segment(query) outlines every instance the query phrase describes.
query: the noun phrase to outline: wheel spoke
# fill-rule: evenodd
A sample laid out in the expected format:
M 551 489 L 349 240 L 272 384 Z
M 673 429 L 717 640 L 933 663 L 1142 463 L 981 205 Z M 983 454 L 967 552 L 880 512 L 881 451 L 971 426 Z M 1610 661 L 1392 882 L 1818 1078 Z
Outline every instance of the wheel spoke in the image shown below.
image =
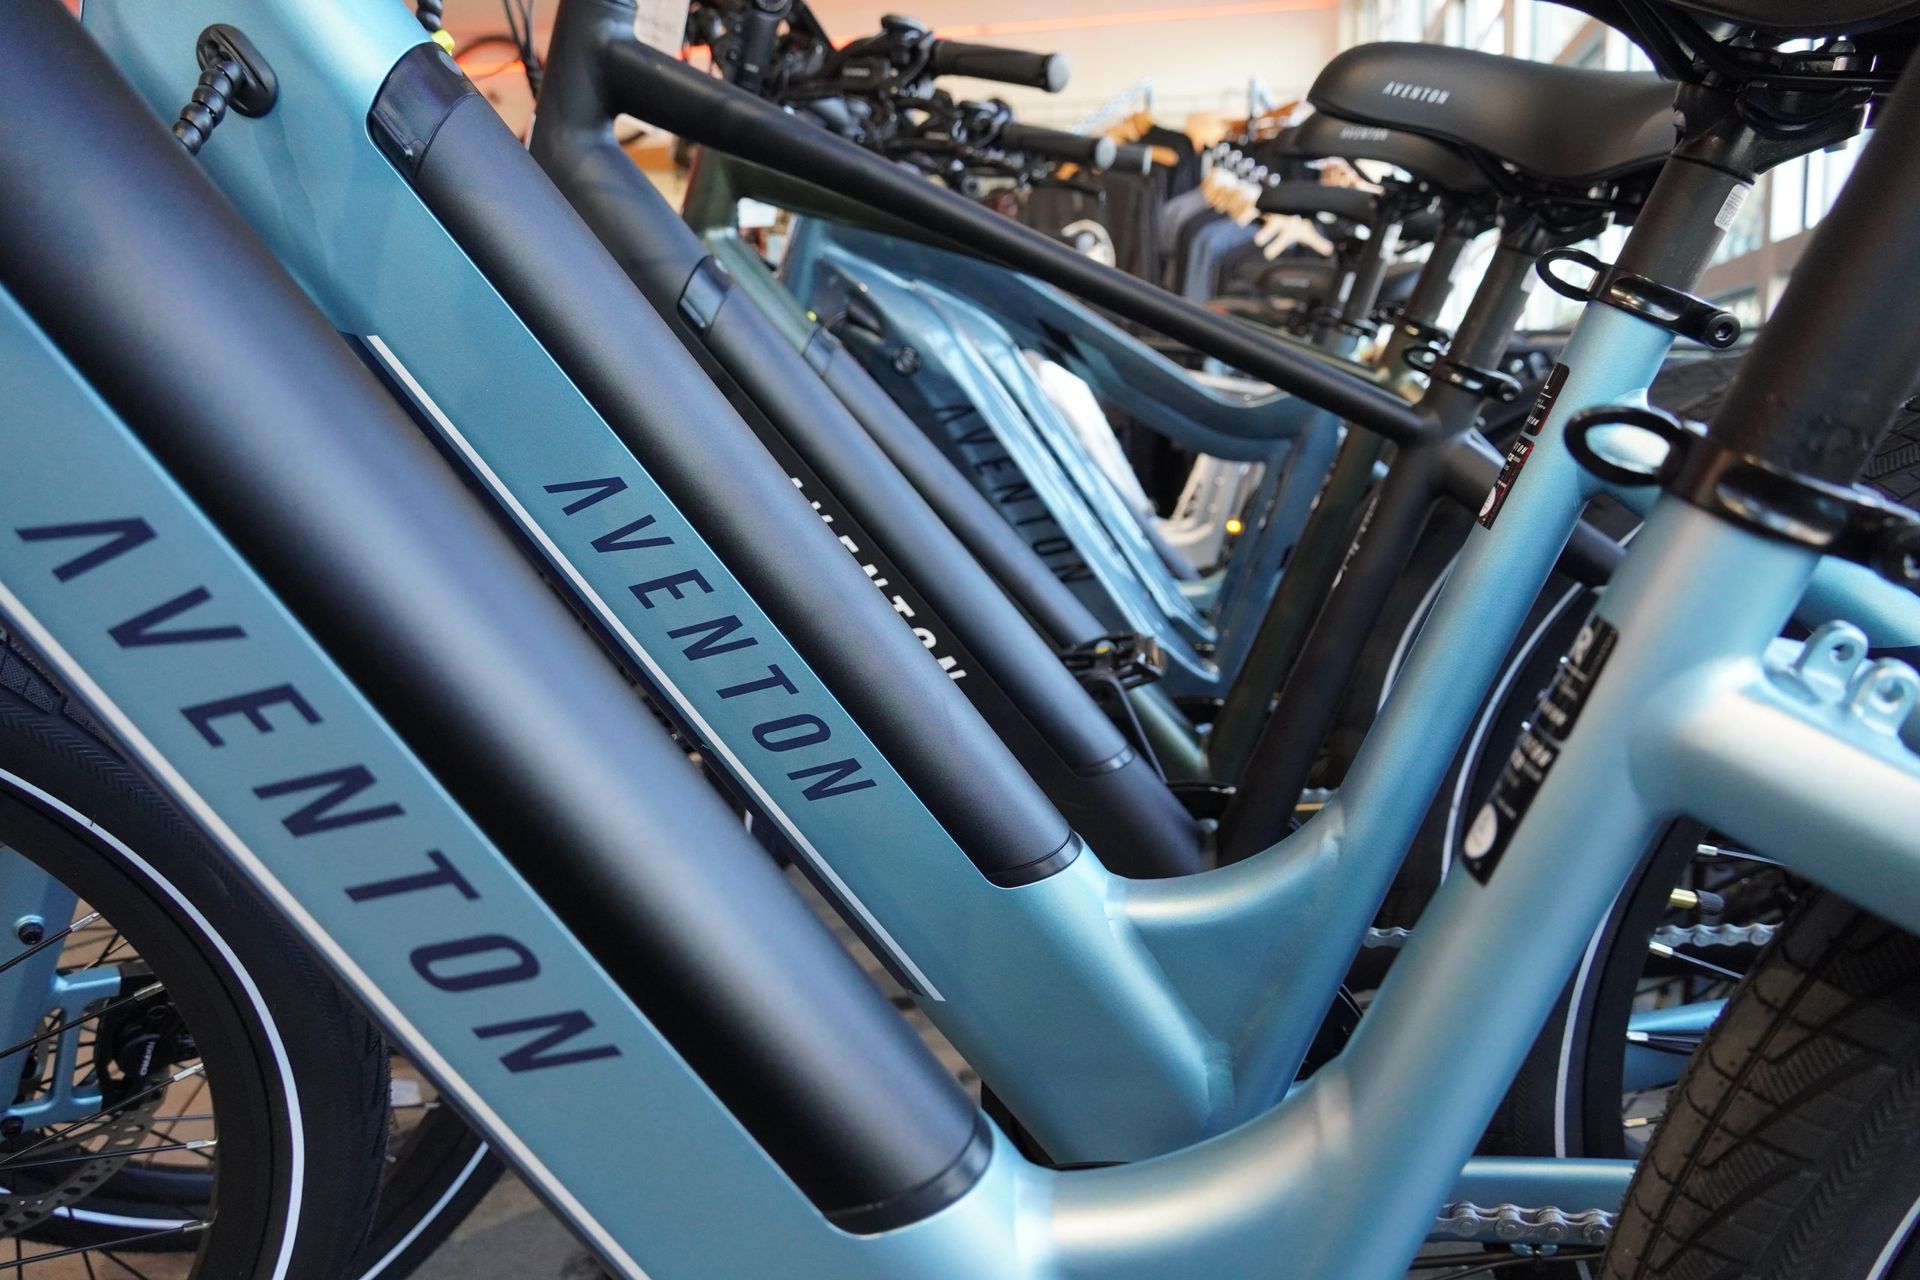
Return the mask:
M 0 1060 L 4 1060 L 35 1045 L 96 1020 L 113 1011 L 148 998 L 164 989 L 163 984 L 155 982 L 127 996 L 106 1005 L 95 1012 L 60 1024 L 0 1051 Z
M 121 1257 L 114 1251 L 102 1246 L 99 1251 L 125 1270 L 137 1280 L 151 1280 L 146 1274 Z M 123 1247 L 131 1241 L 121 1241 L 117 1247 Z
M 149 1280 L 143 1274 L 115 1254 L 114 1250 L 122 1250 L 131 1245 L 157 1239 L 172 1237 L 203 1231 L 211 1225 L 210 1220 L 198 1220 L 186 1225 L 119 1238 L 110 1245 L 98 1244 L 73 1247 L 0 1264 L 0 1272 L 18 1272 L 35 1265 L 57 1259 L 97 1254 L 108 1258 L 141 1280 Z
M 192 1151 L 201 1153 L 217 1145 L 217 1139 L 199 1139 L 188 1141 L 134 1149 L 124 1152 L 114 1151 L 111 1156 L 116 1159 L 125 1159 L 171 1151 Z M 101 1159 L 99 1153 L 87 1152 L 79 1155 L 52 1157 L 40 1160 L 25 1162 L 7 1161 L 3 1167 L 11 1172 Z
M 210 1121 L 215 1117 L 210 1113 L 194 1115 L 185 1114 L 156 1117 L 151 1127 L 157 1133 L 163 1133 L 170 1136 L 174 1128 L 180 1124 L 190 1122 Z M 199 1099 L 206 1086 L 206 1079 L 204 1074 L 197 1079 L 189 1096 L 178 1103 L 183 1109 L 190 1107 Z
M 1747 851 L 1719 846 L 1708 843 L 1701 843 L 1697 846 L 1696 855 L 1703 858 L 1753 862 L 1773 866 L 1781 865 L 1777 860 Z
M 115 952 L 128 945 L 128 941 L 117 929 L 104 948 L 82 968 L 91 970 L 100 966 Z
M 1648 951 L 1663 958 L 1677 960 L 1698 969 L 1732 981 L 1739 981 L 1744 975 L 1738 971 L 1717 965 L 1686 953 L 1660 942 L 1650 942 Z
M 204 1063 L 196 1063 L 107 1107 L 103 1107 L 44 1136 L 30 1146 L 0 1162 L 0 1171 L 4 1171 L 15 1161 L 50 1144 L 71 1136 L 83 1126 L 108 1115 L 115 1110 L 185 1080 L 204 1073 Z
M 1625 1034 L 1628 1044 L 1661 1052 L 1689 1056 L 1697 1050 L 1702 1041 L 1704 1033 L 1670 1032 L 1661 1032 L 1629 1031 Z

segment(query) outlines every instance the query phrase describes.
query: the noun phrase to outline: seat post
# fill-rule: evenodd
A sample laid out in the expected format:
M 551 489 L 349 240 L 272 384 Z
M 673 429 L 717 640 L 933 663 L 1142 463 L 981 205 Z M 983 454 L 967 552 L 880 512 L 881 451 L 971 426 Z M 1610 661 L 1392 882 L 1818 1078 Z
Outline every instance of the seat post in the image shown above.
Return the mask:
M 1909 396 L 1920 360 L 1920 301 L 1911 284 L 1920 264 L 1920 171 L 1905 148 L 1920 127 L 1920 68 L 1909 69 L 1876 119 L 1874 137 L 1794 272 L 1792 282 L 1713 421 L 1709 434 L 1721 444 L 1793 473 L 1835 485 L 1853 483 L 1887 431 L 1891 409 Z
M 1470 370 L 1491 369 L 1498 365 L 1524 312 L 1535 262 L 1556 240 L 1534 211 L 1517 202 L 1503 202 L 1501 213 L 1502 230 L 1496 251 L 1442 362 Z M 1483 405 L 1485 394 L 1449 380 L 1444 376 L 1434 376 L 1420 402 L 1441 425 L 1432 443 L 1436 448 L 1446 448 L 1473 425 Z
M 1334 321 L 1351 325 L 1360 325 L 1366 322 L 1378 299 L 1392 256 L 1399 244 L 1401 221 L 1397 211 L 1383 213 L 1369 228 L 1369 237 L 1355 262 L 1348 278 L 1346 295 L 1335 303 Z
M 1471 215 L 1451 216 L 1433 246 L 1406 305 L 1402 322 L 1393 327 L 1381 358 L 1381 366 L 1392 379 L 1403 373 L 1402 363 L 1406 349 L 1421 337 L 1423 327 L 1436 325 L 1453 285 L 1453 274 L 1465 250 L 1479 229 Z
M 1783 161 L 1849 138 L 1858 127 L 1857 113 L 1833 110 L 1829 102 L 1822 124 L 1789 132 L 1764 132 L 1749 122 L 1736 92 L 1690 84 L 1681 88 L 1675 104 L 1682 121 L 1682 136 L 1646 198 L 1618 261 L 1619 269 L 1683 291 L 1695 285 L 1761 173 Z

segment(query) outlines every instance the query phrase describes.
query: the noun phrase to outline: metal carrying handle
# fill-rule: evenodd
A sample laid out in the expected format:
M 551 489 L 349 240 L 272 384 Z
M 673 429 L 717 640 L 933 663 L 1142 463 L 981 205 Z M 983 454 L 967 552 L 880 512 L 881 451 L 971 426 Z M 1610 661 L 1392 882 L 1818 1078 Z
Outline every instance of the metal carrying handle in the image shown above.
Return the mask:
M 1600 479 L 1625 488 L 1655 485 L 1705 511 L 1760 534 L 1859 563 L 1909 590 L 1920 591 L 1920 516 L 1857 486 L 1840 486 L 1797 473 L 1714 440 L 1700 423 L 1683 421 L 1664 411 L 1634 405 L 1589 409 L 1571 417 L 1564 431 L 1567 446 L 1577 462 Z M 1630 426 L 1653 433 L 1667 442 L 1667 456 L 1652 470 L 1633 470 L 1601 455 L 1588 439 L 1594 429 L 1608 426 Z
M 1589 252 L 1574 248 L 1554 248 L 1542 254 L 1534 269 L 1553 291 L 1576 302 L 1601 302 L 1712 348 L 1724 349 L 1736 343 L 1743 330 L 1738 317 L 1697 296 L 1605 262 Z M 1560 277 L 1553 268 L 1560 262 L 1570 262 L 1594 272 L 1592 280 L 1582 286 Z

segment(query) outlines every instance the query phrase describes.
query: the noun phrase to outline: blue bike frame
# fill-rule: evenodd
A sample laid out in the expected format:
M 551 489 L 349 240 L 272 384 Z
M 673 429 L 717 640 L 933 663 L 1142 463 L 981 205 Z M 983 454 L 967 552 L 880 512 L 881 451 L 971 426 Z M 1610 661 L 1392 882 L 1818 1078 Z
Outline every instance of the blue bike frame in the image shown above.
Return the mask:
M 1038 1170 L 998 1139 L 979 1175 L 938 1213 L 873 1235 L 829 1225 L 463 814 L 18 307 L 5 309 L 8 381 L 28 396 L 6 422 L 0 505 L 13 536 L 0 540 L 0 609 L 142 763 L 254 878 L 477 1123 L 623 1274 L 1097 1276 L 1262 1275 L 1282 1256 L 1301 1277 L 1397 1275 L 1447 1200 L 1545 1196 L 1562 1205 L 1617 1194 L 1624 1168 L 1607 1162 L 1467 1162 L 1476 1137 L 1656 824 L 1685 808 L 1911 928 L 1920 928 L 1920 851 L 1903 816 L 1920 804 L 1920 764 L 1863 704 L 1914 676 L 1892 663 L 1821 681 L 1768 662 L 1766 652 L 1818 570 L 1818 556 L 1730 527 L 1671 499 L 1659 503 L 1602 609 L 1618 639 L 1575 735 L 1489 879 L 1451 877 L 1345 1052 L 1291 1092 L 1295 1067 L 1491 674 L 1463 661 L 1538 590 L 1591 482 L 1556 445 L 1566 412 L 1651 377 L 1667 335 L 1619 313 L 1591 307 L 1566 355 L 1576 374 L 1494 529 L 1475 535 L 1342 793 L 1295 837 L 1245 863 L 1175 882 L 1124 883 L 1084 854 L 1029 884 L 996 885 L 940 829 L 626 450 L 367 137 L 364 123 L 389 72 L 419 40 L 404 9 L 368 0 L 316 12 L 291 0 L 255 0 L 242 16 L 281 78 L 282 107 L 262 121 L 230 122 L 202 158 L 341 328 L 361 336 L 443 436 L 715 751 L 728 744 L 843 889 L 841 906 L 883 932 L 935 1018 L 1057 1158 L 1136 1161 L 1072 1174 Z M 873 784 L 845 794 L 838 841 L 816 839 L 792 769 L 757 770 L 745 752 L 766 724 L 679 673 L 690 615 L 657 607 L 693 595 L 601 566 L 642 528 L 676 547 L 677 573 L 753 635 L 758 670 L 770 655 Z M 464 1002 L 420 973 L 411 894 L 353 892 L 423 866 L 423 848 L 451 859 L 470 888 L 444 904 L 539 957 L 538 978 Z M 194 81 L 194 36 L 207 21 L 235 16 L 214 0 L 172 6 L 90 5 L 87 21 L 150 101 L 171 103 Z M 361 760 L 394 797 L 380 826 L 301 845 L 288 784 Z M 215 732 L 180 711 L 289 683 L 311 710 Z M 109 634 L 146 604 L 191 599 L 221 606 L 199 618 L 169 612 L 181 644 L 127 647 Z M 510 1066 L 553 1049 L 535 1030 L 559 1011 L 586 1018 L 592 1051 L 529 1073 Z M 624 492 L 651 523 L 624 510 L 585 530 L 567 521 Z M 1501 1017 L 1461 1018 L 1460 1000 L 1499 991 Z M 138 520 L 151 537 L 117 538 L 96 522 Z M 217 663 L 190 642 L 209 625 L 223 636 Z M 646 1105 L 577 1108 L 577 1096 L 646 1100 Z M 62 480 L 89 477 L 83 514 Z
M 1348 1050 L 1296 1095 L 1241 1129 L 1191 1151 L 1119 1169 L 1052 1175 L 1028 1165 L 1003 1142 L 969 1193 L 938 1216 L 879 1236 L 855 1236 L 830 1228 L 716 1105 L 103 407 L 9 304 L 5 312 L 8 383 L 59 433 L 8 433 L 32 462 L 0 477 L 10 521 L 71 523 L 72 510 L 42 481 L 70 466 L 96 478 L 94 510 L 136 512 L 158 532 L 142 558 L 119 558 L 63 582 L 52 571 L 97 548 L 99 539 L 8 546 L 4 612 L 303 929 L 508 1155 L 625 1276 L 778 1271 L 795 1276 L 1159 1276 L 1264 1273 L 1281 1250 L 1301 1276 L 1394 1276 L 1433 1213 L 1434 1145 L 1465 1151 L 1498 1095 L 1488 1057 L 1517 1063 L 1574 957 L 1524 945 L 1527 965 L 1491 923 L 1516 911 L 1552 910 L 1544 936 L 1576 950 L 1638 856 L 1633 837 L 1612 841 L 1606 866 L 1570 862 L 1553 845 L 1564 824 L 1615 812 L 1619 794 L 1632 796 L 1617 823 L 1637 833 L 1677 799 L 1636 789 L 1595 800 L 1569 764 L 1508 851 L 1503 876 L 1487 889 L 1458 876 L 1445 889 Z M 1819 840 L 1792 847 L 1829 852 L 1794 865 L 1897 910 L 1908 927 L 1920 927 L 1920 865 L 1898 814 L 1920 801 L 1920 765 L 1877 728 L 1828 701 L 1809 707 L 1761 657 L 1813 566 L 1754 535 L 1731 534 L 1695 512 L 1663 510 L 1647 535 L 1661 551 L 1737 583 L 1706 595 L 1686 592 L 1703 635 L 1727 638 L 1729 610 L 1738 608 L 1742 632 L 1679 660 L 1649 624 L 1672 622 L 1672 594 L 1624 576 L 1610 605 L 1621 634 L 1649 639 L 1615 652 L 1615 677 L 1585 713 L 1635 718 L 1635 742 L 1647 743 L 1645 675 L 1667 683 L 1701 673 L 1721 675 L 1707 695 L 1657 718 L 1687 782 L 1751 806 L 1756 795 L 1787 798 L 1727 815 L 1729 829 L 1755 831 L 1758 822 L 1831 837 L 1833 819 L 1864 843 Z M 416 864 L 422 846 L 442 851 L 474 892 L 449 927 L 507 929 L 542 957 L 539 988 L 506 1003 L 491 990 L 482 1016 L 507 1024 L 552 1015 L 556 1000 L 593 1018 L 593 1046 L 619 1050 L 566 1066 L 568 1093 L 504 1070 L 473 1014 L 418 980 L 414 901 L 399 899 L 364 917 L 351 892 Z M 368 839 L 368 827 L 314 855 L 261 803 L 260 783 L 310 770 L 316 760 L 364 759 L 406 823 Z M 178 715 L 177 704 L 228 697 L 235 688 L 295 679 L 322 722 L 257 752 L 246 770 Z M 105 637 L 131 601 L 160 598 L 190 583 L 247 633 L 215 669 L 188 654 L 130 655 Z M 1464 1031 L 1456 1011 L 1459 979 L 1499 985 L 1511 1015 Z M 1545 1190 L 1539 1178 L 1491 1168 L 1473 1186 L 1493 1199 Z M 1752 729 L 1760 717 L 1767 759 L 1703 734 Z M 576 1108 L 572 1091 L 650 1100 L 646 1107 Z M 1860 806 L 1846 794 L 1865 767 L 1874 806 Z M 1614 750 L 1611 779 L 1633 785 L 1626 752 Z M 722 1228 L 712 1205 L 752 1204 L 748 1222 L 729 1213 Z M 1757 567 L 1775 584 L 1764 601 L 1753 600 Z M 1674 561 L 1635 555 L 1666 581 Z M 1820 761 L 1818 777 L 1781 760 Z
M 1039 881 L 1009 890 L 982 875 L 652 479 L 364 134 L 364 121 L 391 68 L 416 40 L 401 11 L 367 0 L 322 24 L 299 7 L 264 3 L 249 24 L 287 23 L 282 43 L 314 55 L 306 66 L 281 57 L 289 108 L 206 149 L 202 163 L 236 197 L 340 329 L 357 335 L 687 723 L 701 743 L 786 835 L 840 908 L 925 1002 L 932 1018 L 1056 1159 L 1068 1162 L 1143 1158 L 1222 1131 L 1263 1111 L 1288 1091 L 1335 989 L 1445 771 L 1453 744 L 1491 684 L 1503 649 L 1487 637 L 1514 635 L 1592 483 L 1564 456 L 1545 458 L 1461 562 L 1342 793 L 1299 833 L 1248 864 L 1178 881 L 1124 882 L 1084 855 Z M 165 102 L 189 67 L 194 30 L 223 11 L 219 0 L 194 0 L 162 18 L 146 8 L 95 3 L 87 20 L 151 101 Z M 1570 343 L 1561 414 L 1649 383 L 1671 335 L 1604 308 L 1589 315 Z M 792 754 L 765 741 L 768 699 L 804 706 L 827 726 L 829 747 Z M 317 192 L 322 205 L 295 219 L 284 208 L 289 190 Z M 364 253 L 352 228 L 378 228 L 384 253 Z M 718 617 L 739 620 L 717 653 L 707 626 Z M 990 920 L 996 945 L 983 955 L 977 933 Z M 775 669 L 800 693 L 768 681 Z
M 920 411 L 930 433 L 956 441 L 947 448 L 978 453 L 982 445 L 1013 457 L 1056 530 L 1070 542 L 1088 571 L 1082 598 L 1112 624 L 1155 636 L 1172 659 L 1164 685 L 1170 696 L 1218 696 L 1238 671 L 1341 435 L 1335 418 L 1291 396 L 1238 405 L 1196 386 L 1182 371 L 1035 282 L 903 240 L 807 219 L 796 229 L 782 274 L 819 311 L 826 290 L 859 290 L 922 357 L 910 380 L 913 394 L 966 405 L 974 414 L 962 418 L 938 406 Z M 1132 405 L 1133 387 L 1143 384 L 1142 416 L 1176 443 L 1216 456 L 1262 462 L 1266 468 L 1249 528 L 1206 600 L 1190 602 L 1103 478 L 1081 457 L 1078 443 L 1022 367 L 1005 356 L 1024 347 L 1052 354 L 1063 346 L 1059 359 L 1096 388 Z M 1174 379 L 1186 379 L 1191 393 L 1172 407 L 1151 393 Z M 988 492 L 1012 487 L 1004 476 L 983 472 Z M 987 299 L 989 275 L 1005 281 L 998 298 Z M 937 379 L 952 387 L 931 391 L 921 384 Z

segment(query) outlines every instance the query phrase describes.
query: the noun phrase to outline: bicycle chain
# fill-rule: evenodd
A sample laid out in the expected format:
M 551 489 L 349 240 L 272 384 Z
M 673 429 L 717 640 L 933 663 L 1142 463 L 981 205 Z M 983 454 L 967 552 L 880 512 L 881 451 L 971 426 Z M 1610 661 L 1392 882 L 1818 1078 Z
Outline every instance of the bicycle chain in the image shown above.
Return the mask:
M 1773 940 L 1780 926 L 1766 923 L 1713 925 L 1697 924 L 1689 926 L 1662 925 L 1650 937 L 1653 943 L 1671 948 L 1683 946 L 1699 947 L 1766 946 Z M 1403 927 L 1374 927 L 1368 929 L 1362 946 L 1367 949 L 1401 949 L 1413 935 L 1411 929 Z
M 1652 941 L 1670 948 L 1684 946 L 1698 947 L 1765 946 L 1773 940 L 1779 926 L 1766 923 L 1748 924 L 1697 924 L 1689 926 L 1662 925 L 1653 932 Z
M 1435 1223 L 1434 1234 L 1452 1234 L 1464 1239 L 1485 1239 L 1490 1235 L 1502 1243 L 1552 1245 L 1574 1243 L 1602 1247 L 1610 1240 L 1619 1216 L 1597 1208 L 1569 1213 L 1554 1206 L 1526 1207 L 1505 1203 L 1487 1208 L 1468 1202 L 1453 1202 L 1445 1205 Z

